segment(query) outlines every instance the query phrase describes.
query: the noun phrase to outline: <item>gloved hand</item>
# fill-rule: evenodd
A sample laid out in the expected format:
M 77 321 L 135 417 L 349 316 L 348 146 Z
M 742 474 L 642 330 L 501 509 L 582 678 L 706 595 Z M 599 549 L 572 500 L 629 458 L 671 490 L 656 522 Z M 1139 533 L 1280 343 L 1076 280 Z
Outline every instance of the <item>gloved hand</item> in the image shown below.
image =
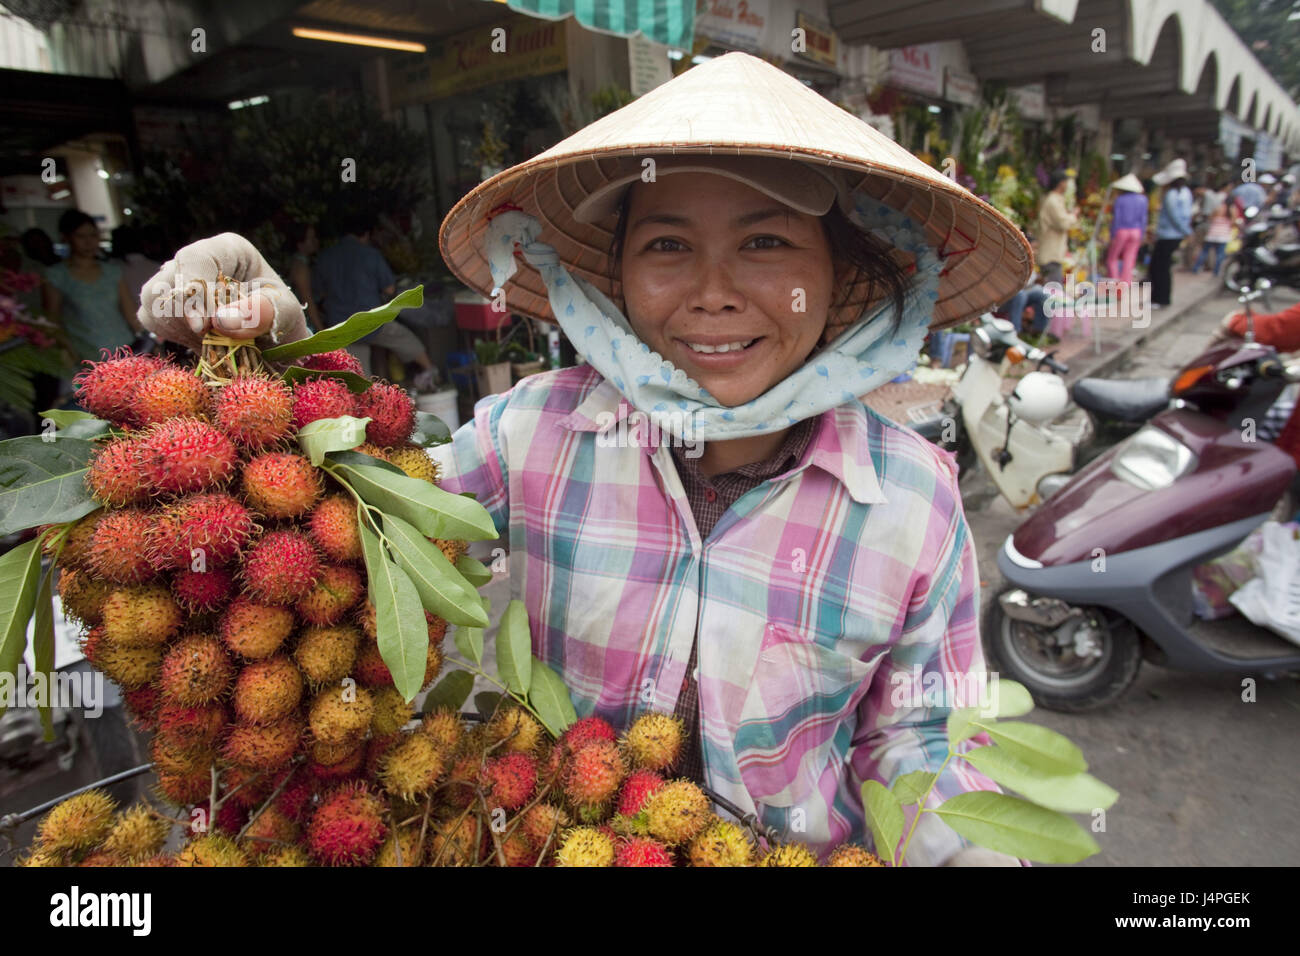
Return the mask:
M 161 338 L 198 350 L 208 330 L 233 338 L 256 339 L 263 349 L 309 336 L 302 305 L 248 239 L 230 232 L 197 241 L 182 248 L 143 286 L 138 317 L 143 327 Z M 241 297 L 229 306 L 214 309 L 218 273 L 241 283 Z

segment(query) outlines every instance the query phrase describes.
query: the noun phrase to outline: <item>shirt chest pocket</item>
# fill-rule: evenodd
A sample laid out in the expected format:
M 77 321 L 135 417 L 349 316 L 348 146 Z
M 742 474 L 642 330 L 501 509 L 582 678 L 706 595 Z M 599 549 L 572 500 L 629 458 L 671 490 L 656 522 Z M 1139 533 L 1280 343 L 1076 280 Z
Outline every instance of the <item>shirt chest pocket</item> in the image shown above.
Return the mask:
M 831 649 L 782 625 L 767 623 L 736 731 L 735 750 L 742 781 L 754 800 L 775 807 L 798 805 L 814 790 L 831 756 L 836 732 L 852 715 L 867 690 L 867 683 L 887 649 L 861 660 Z

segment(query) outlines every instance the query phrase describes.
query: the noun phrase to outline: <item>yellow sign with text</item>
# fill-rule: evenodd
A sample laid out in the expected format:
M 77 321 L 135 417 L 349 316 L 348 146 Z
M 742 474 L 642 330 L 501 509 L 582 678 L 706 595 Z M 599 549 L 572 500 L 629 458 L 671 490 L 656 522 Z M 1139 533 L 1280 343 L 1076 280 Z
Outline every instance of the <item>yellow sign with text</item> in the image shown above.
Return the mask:
M 400 67 L 389 61 L 390 94 L 393 105 L 398 106 L 440 99 L 521 77 L 545 75 L 567 69 L 565 33 L 567 20 L 548 21 L 526 16 L 515 17 L 433 41 L 427 54 L 414 62 L 404 61 Z

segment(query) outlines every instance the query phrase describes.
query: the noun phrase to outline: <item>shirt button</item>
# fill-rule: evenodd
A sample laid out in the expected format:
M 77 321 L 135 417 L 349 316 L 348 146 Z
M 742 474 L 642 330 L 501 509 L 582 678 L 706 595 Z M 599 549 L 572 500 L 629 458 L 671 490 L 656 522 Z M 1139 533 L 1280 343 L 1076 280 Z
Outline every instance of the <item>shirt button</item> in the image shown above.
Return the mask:
M 706 500 L 710 502 L 714 502 L 717 498 L 717 494 L 712 488 L 706 489 L 705 494 Z

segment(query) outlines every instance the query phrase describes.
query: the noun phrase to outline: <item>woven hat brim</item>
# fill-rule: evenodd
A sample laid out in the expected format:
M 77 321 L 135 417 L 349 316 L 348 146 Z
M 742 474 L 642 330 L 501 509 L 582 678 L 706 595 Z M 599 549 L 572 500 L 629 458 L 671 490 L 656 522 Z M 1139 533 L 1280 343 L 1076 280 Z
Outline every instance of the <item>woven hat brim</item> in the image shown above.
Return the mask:
M 942 328 L 977 316 L 1009 299 L 1023 287 L 1032 270 L 1032 252 L 1022 233 L 998 211 L 923 162 L 874 129 L 764 61 L 742 53 L 730 53 L 692 69 L 590 125 L 540 155 L 486 180 L 456 203 L 444 220 L 438 237 L 444 262 L 463 283 L 487 297 L 494 284 L 481 246 L 491 212 L 507 202 L 536 217 L 541 225 L 539 240 L 553 246 L 566 267 L 612 297 L 617 296 L 609 275 L 612 228 L 608 222 L 577 223 L 572 212 L 592 191 L 610 181 L 595 158 L 693 153 L 786 158 L 840 169 L 847 183 L 923 224 L 927 239 L 945 261 L 931 327 Z M 520 257 L 518 273 L 507 284 L 507 302 L 512 311 L 554 322 L 541 275 Z M 872 301 L 873 290 L 863 281 L 850 290 L 848 305 L 858 310 Z

